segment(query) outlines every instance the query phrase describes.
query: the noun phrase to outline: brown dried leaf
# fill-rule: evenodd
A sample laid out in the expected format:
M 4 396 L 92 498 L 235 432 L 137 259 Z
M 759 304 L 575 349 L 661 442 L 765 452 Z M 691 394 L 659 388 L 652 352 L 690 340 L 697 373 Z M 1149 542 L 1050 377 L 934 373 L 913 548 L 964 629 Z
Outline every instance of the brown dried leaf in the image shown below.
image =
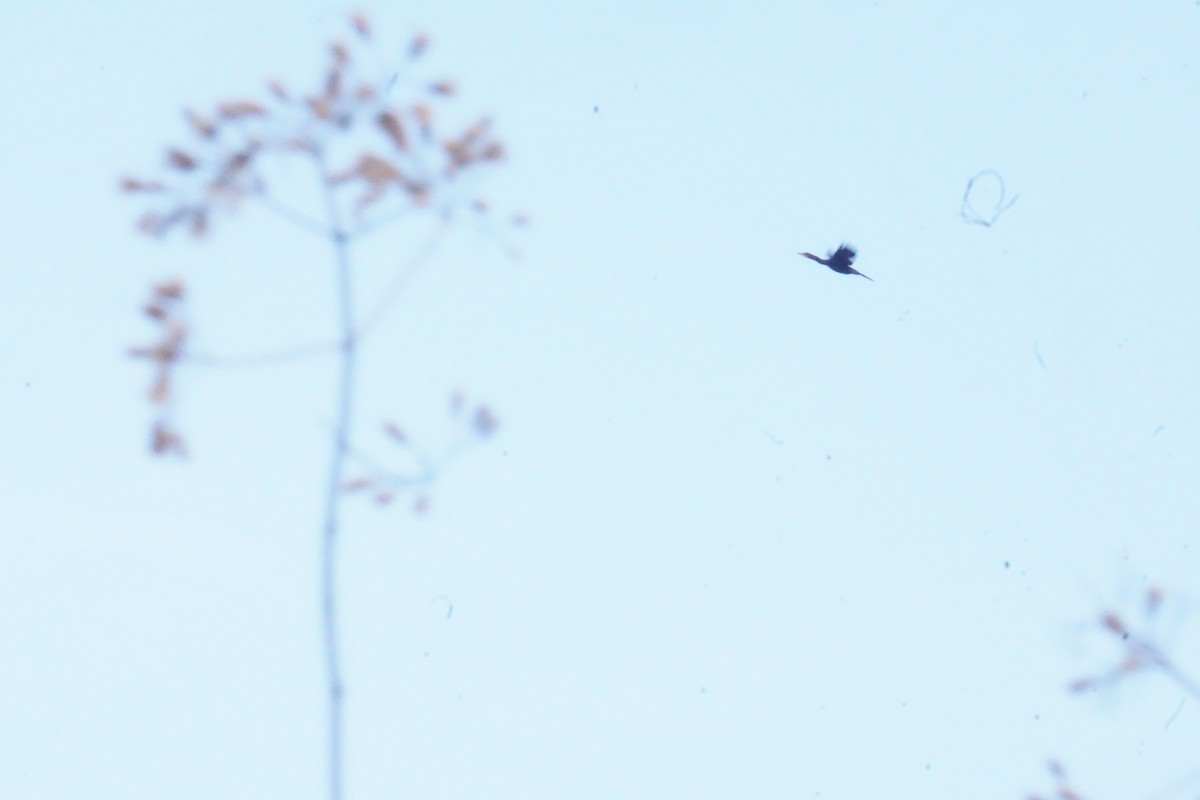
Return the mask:
M 377 122 L 381 126 L 398 149 L 402 151 L 407 151 L 408 144 L 403 125 L 399 117 L 391 111 L 384 111 L 377 118 Z
M 163 220 L 161 216 L 152 212 L 147 212 L 140 217 L 137 224 L 137 228 L 143 233 L 150 235 L 160 235 L 163 227 Z
M 1164 599 L 1164 593 L 1162 589 L 1158 587 L 1152 587 L 1147 590 L 1146 597 L 1146 613 L 1152 616 L 1160 609 Z
M 146 181 L 130 178 L 123 178 L 120 185 L 121 191 L 129 193 L 140 192 L 159 192 L 165 190 L 165 185 L 159 182 L 153 181 Z
M 213 138 L 217 132 L 217 127 L 207 119 L 189 109 L 184 111 L 185 118 L 196 134 L 202 138 L 209 139 Z
M 207 208 L 202 207 L 193 210 L 190 220 L 189 232 L 193 238 L 202 238 L 206 233 L 208 229 L 209 216 Z
M 1138 655 L 1131 655 L 1122 661 L 1118 668 L 1119 672 L 1128 674 L 1139 671 L 1145 667 L 1146 663 Z
M 368 477 L 358 477 L 344 482 L 341 488 L 345 492 L 353 492 L 358 491 L 373 485 L 374 481 Z
M 182 457 L 187 454 L 181 437 L 173 430 L 167 427 L 165 423 L 159 421 L 154 426 L 152 433 L 151 450 L 158 455 L 164 455 L 175 454 Z
M 414 59 L 420 57 L 428 48 L 430 44 L 430 40 L 428 36 L 422 33 L 415 36 L 412 41 L 409 48 L 409 58 Z
M 333 108 L 332 103 L 326 98 L 320 97 L 318 98 L 310 98 L 306 101 L 311 110 L 316 117 L 323 120 L 330 120 L 333 116 Z
M 468 149 L 461 140 L 448 139 L 443 142 L 443 148 L 450 157 L 452 166 L 455 167 L 466 165 L 470 160 L 470 153 Z
M 498 420 L 490 409 L 484 406 L 479 406 L 476 410 L 472 420 L 472 426 L 478 436 L 485 438 L 493 434 L 498 426 Z
M 326 78 L 325 87 L 325 97 L 332 99 L 338 98 L 341 93 L 343 73 L 340 68 L 336 67 L 331 69 Z
M 427 184 L 406 182 L 405 189 L 415 205 L 422 206 L 427 206 L 431 200 L 431 189 Z
M 268 86 L 272 94 L 278 99 L 285 102 L 290 101 L 290 96 L 282 82 L 276 79 L 269 82 Z
M 178 280 L 173 280 L 155 284 L 152 288 L 155 295 L 165 298 L 177 299 L 182 299 L 184 292 L 184 284 Z
M 407 443 L 408 439 L 404 431 L 397 425 L 394 422 L 388 421 L 383 424 L 383 429 L 385 433 L 396 441 L 403 444 Z
M 358 35 L 365 40 L 370 38 L 371 34 L 370 24 L 364 14 L 359 12 L 352 14 L 350 22 L 352 26 Z
M 363 194 L 358 197 L 354 205 L 354 213 L 358 215 L 367 208 L 373 205 L 381 200 L 384 194 L 383 189 L 379 186 L 370 186 Z
M 529 218 L 523 213 L 516 213 L 511 217 L 511 222 L 514 226 L 521 227 L 527 226 L 529 223 Z
M 264 107 L 257 103 L 250 101 L 242 101 L 240 100 L 223 102 L 218 106 L 218 110 L 221 115 L 229 119 L 237 119 L 255 116 L 266 116 L 268 113 Z
M 173 167 L 182 171 L 190 171 L 194 169 L 198 166 L 198 162 L 193 156 L 182 150 L 175 148 L 170 148 L 167 153 L 167 162 Z
M 360 176 L 369 183 L 377 185 L 395 181 L 400 178 L 400 171 L 389 162 L 371 154 L 365 154 L 360 160 L 357 169 Z
M 156 320 L 161 321 L 167 318 L 167 311 L 160 305 L 152 303 L 143 307 L 143 312 L 148 316 Z
M 483 117 L 469 128 L 463 135 L 461 141 L 465 144 L 472 144 L 485 135 L 490 130 L 492 123 L 491 117 Z
M 1103 616 L 1101 625 L 1111 632 L 1123 638 L 1128 636 L 1127 630 L 1122 620 L 1114 613 L 1108 613 Z
M 456 86 L 451 81 L 441 81 L 429 85 L 428 90 L 434 94 L 448 97 L 456 95 Z
M 163 405 L 169 399 L 171 386 L 168 378 L 164 375 L 160 375 L 153 384 L 149 392 L 149 397 L 152 403 L 159 405 Z
M 395 496 L 393 492 L 389 490 L 384 490 L 377 493 L 374 498 L 375 502 L 380 505 L 386 505 L 392 502 Z
M 350 58 L 349 51 L 343 43 L 335 41 L 330 44 L 330 50 L 333 56 L 335 65 L 338 69 L 348 65 Z
M 413 105 L 411 110 L 418 123 L 419 128 L 423 136 L 428 140 L 432 135 L 432 110 L 427 104 L 421 103 Z
M 374 88 L 370 84 L 364 83 L 359 85 L 355 92 L 355 98 L 360 101 L 368 101 L 374 98 L 376 93 Z

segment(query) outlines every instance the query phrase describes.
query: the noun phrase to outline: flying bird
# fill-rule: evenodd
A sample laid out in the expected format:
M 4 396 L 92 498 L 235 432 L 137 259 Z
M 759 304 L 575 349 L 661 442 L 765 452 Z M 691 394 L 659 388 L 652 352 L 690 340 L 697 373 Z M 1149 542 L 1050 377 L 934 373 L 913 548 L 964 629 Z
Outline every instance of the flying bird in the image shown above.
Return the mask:
M 851 266 L 857 254 L 855 249 L 850 245 L 843 243 L 835 251 L 831 251 L 824 259 L 806 251 L 798 254 L 826 266 L 838 273 L 859 275 L 869 280 L 874 280 L 856 270 Z

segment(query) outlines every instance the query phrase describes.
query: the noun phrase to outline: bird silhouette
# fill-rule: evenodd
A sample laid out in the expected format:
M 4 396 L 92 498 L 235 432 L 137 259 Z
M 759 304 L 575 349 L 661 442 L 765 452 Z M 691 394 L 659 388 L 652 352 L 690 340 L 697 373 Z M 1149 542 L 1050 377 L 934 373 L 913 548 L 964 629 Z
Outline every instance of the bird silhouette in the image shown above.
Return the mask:
M 798 254 L 824 265 L 836 272 L 843 274 L 854 274 L 873 281 L 870 277 L 856 270 L 851 266 L 857 254 L 855 249 L 850 245 L 844 243 L 835 250 L 830 252 L 824 259 L 806 251 Z

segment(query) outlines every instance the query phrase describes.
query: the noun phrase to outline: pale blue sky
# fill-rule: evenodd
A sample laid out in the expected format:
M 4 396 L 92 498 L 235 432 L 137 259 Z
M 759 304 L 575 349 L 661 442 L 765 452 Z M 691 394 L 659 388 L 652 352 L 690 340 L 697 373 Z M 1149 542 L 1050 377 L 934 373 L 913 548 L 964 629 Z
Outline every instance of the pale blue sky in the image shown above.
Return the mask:
M 1018 797 L 1049 788 L 1044 759 L 1056 755 L 1089 797 L 1194 797 L 1198 783 L 1155 795 L 1197 766 L 1198 710 L 1172 684 L 1150 676 L 1093 699 L 1067 696 L 1065 684 L 1110 662 L 1111 650 L 1085 626 L 1109 604 L 1131 614 L 1148 580 L 1168 590 L 1170 652 L 1200 671 L 1195 597 L 1198 458 L 1200 9 L 1195 2 L 968 3 L 880 2 L 755 3 L 365 3 L 385 60 L 419 30 L 432 35 L 427 77 L 456 79 L 462 113 L 491 112 L 512 157 L 479 185 L 497 209 L 529 213 L 516 260 L 472 225 L 456 226 L 364 349 L 359 429 L 365 447 L 384 447 L 373 426 L 390 417 L 434 448 L 454 435 L 443 408 L 455 388 L 497 410 L 501 432 L 445 471 L 425 518 L 354 502 L 347 507 L 342 576 L 348 704 L 348 798 Z M 193 453 L 183 464 L 148 457 L 147 369 L 123 353 L 153 333 L 136 311 L 153 279 L 186 277 L 198 345 L 230 354 L 327 336 L 335 321 L 327 245 L 256 208 L 217 221 L 209 240 L 149 241 L 132 230 L 143 205 L 114 191 L 121 175 L 148 175 L 185 132 L 179 110 L 262 93 L 269 77 L 302 87 L 319 81 L 329 37 L 345 35 L 343 5 L 265 0 L 257 3 L 29 2 L 0 10 L 1 143 L 8 266 L 3 272 L 3 483 L 0 797 L 320 798 L 324 789 L 323 700 L 316 614 L 317 536 L 334 365 L 321 360 L 245 370 L 193 370 L 184 377 L 178 418 Z M 432 224 L 415 220 L 372 240 L 359 254 L 364 304 Z M 966 181 L 992 168 L 1020 199 L 990 228 L 966 225 L 957 213 Z M 865 282 L 796 257 L 846 240 L 858 245 Z

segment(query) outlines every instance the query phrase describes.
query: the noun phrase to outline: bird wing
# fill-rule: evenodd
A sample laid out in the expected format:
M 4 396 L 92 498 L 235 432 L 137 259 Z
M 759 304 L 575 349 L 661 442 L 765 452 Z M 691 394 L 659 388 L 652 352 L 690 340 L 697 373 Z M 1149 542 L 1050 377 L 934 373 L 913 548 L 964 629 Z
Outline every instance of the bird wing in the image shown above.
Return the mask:
M 852 264 L 856 256 L 856 250 L 851 246 L 847 244 L 842 244 L 830 257 L 831 260 L 843 263 L 848 267 Z

